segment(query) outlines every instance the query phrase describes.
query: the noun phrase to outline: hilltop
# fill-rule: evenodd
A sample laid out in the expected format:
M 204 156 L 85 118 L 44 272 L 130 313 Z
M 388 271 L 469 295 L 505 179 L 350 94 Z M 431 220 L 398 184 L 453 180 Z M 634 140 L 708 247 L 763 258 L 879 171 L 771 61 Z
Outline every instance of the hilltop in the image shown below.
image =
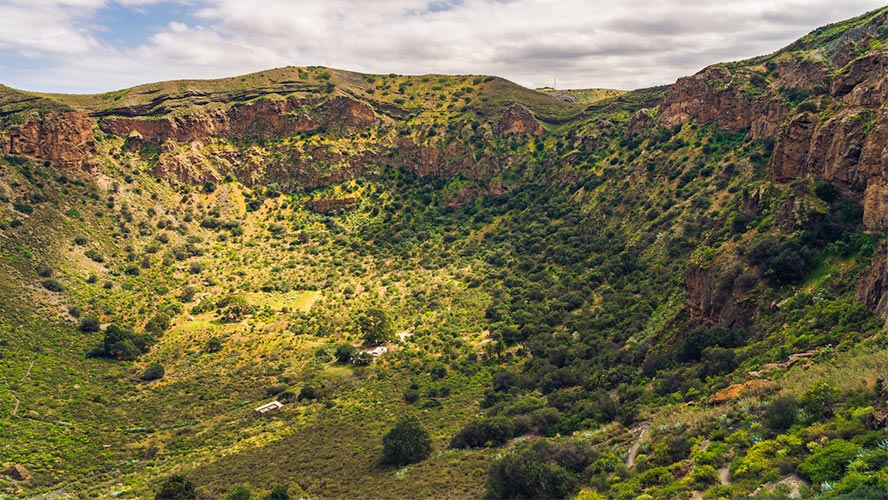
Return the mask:
M 220 80 L 161 82 L 98 95 L 37 94 L 0 86 L 0 386 L 0 448 L 5 496 L 151 498 L 168 477 L 182 475 L 202 498 L 224 498 L 242 486 L 260 498 L 279 485 L 313 498 L 496 497 L 665 498 L 773 497 L 785 494 L 878 498 L 888 492 L 888 396 L 884 387 L 888 205 L 887 8 L 821 29 L 770 55 L 708 67 L 669 86 L 631 91 L 533 91 L 489 75 L 366 75 L 328 68 L 284 68 Z M 383 436 L 405 415 L 413 415 L 432 441 L 430 456 L 407 466 L 383 464 Z M 260 418 L 252 410 L 275 399 L 285 405 Z

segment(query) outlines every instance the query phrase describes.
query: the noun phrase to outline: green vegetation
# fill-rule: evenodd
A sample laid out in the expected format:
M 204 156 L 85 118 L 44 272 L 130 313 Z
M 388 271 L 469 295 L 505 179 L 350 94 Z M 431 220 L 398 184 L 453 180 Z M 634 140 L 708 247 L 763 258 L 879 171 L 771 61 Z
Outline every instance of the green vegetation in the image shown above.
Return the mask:
M 34 497 L 60 489 L 85 498 L 385 498 L 691 498 L 781 497 L 795 473 L 802 497 L 877 498 L 888 489 L 885 373 L 888 354 L 884 321 L 858 300 L 858 288 L 883 236 L 863 226 L 863 207 L 844 183 L 806 178 L 776 183 L 767 168 L 776 143 L 760 130 L 727 130 L 714 123 L 659 123 L 664 88 L 624 92 L 582 91 L 574 104 L 491 77 L 363 75 L 322 68 L 285 68 L 236 78 L 206 82 L 165 82 L 97 96 L 42 96 L 0 88 L 3 130 L 73 108 L 103 116 L 95 130 L 96 172 L 88 174 L 17 154 L 0 159 L 0 278 L 0 432 L 6 462 L 25 465 L 35 477 L 22 486 L 0 479 L 0 485 Z M 817 113 L 822 124 L 848 110 L 825 89 L 782 87 L 784 65 L 856 48 L 835 43 L 842 32 L 829 29 L 767 58 L 722 66 L 750 99 L 773 99 L 791 113 Z M 108 129 L 120 115 L 141 109 L 160 128 L 166 118 L 220 116 L 270 104 L 286 114 L 244 124 L 244 130 L 191 143 L 144 138 L 142 148 Z M 885 36 L 863 24 L 879 17 L 873 13 L 843 26 L 861 28 L 848 43 Z M 877 127 L 877 115 L 854 111 L 853 127 Z M 252 410 L 274 399 L 285 405 L 260 417 Z
M 416 417 L 409 416 L 401 419 L 394 426 L 383 438 L 383 450 L 382 463 L 396 465 L 406 465 L 418 462 L 427 458 L 432 453 L 432 439 Z

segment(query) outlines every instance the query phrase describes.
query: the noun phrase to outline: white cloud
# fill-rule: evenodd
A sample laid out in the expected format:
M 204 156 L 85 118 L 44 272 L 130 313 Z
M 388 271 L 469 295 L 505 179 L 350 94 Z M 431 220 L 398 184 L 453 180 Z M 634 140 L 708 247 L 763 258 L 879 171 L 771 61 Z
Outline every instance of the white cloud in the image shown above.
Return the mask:
M 205 0 L 199 4 L 182 3 L 192 9 L 193 17 L 170 23 L 135 48 L 123 49 L 99 44 L 85 26 L 90 16 L 111 0 L 0 0 L 0 64 L 3 52 L 42 54 L 49 69 L 31 74 L 12 73 L 14 86 L 40 88 L 61 77 L 72 90 L 103 90 L 161 79 L 227 76 L 284 65 L 327 65 L 351 70 L 382 73 L 475 73 L 500 75 L 528 86 L 547 85 L 557 76 L 560 86 L 634 88 L 666 83 L 715 62 L 772 52 L 820 25 L 850 17 L 881 6 L 878 0 L 751 0 L 732 2 L 721 0 L 627 0 L 620 2 L 596 0 L 466 0 L 449 2 L 420 0 Z M 113 0 L 120 5 L 143 5 L 163 0 Z M 81 57 L 52 57 L 45 54 L 76 55 Z M 28 29 L 40 36 L 25 36 Z

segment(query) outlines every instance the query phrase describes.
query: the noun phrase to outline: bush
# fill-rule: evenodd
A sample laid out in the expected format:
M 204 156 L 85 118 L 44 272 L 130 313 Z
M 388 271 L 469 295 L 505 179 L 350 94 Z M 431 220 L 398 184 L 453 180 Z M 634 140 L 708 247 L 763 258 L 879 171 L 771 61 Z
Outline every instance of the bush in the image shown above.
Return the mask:
M 289 500 L 291 497 L 288 491 L 288 487 L 284 485 L 278 485 L 273 487 L 271 491 L 268 495 L 264 497 L 264 500 Z
M 383 438 L 383 463 L 394 465 L 405 465 L 415 463 L 423 460 L 431 454 L 433 448 L 431 438 L 415 416 L 407 416 L 398 421 L 395 425 Z
M 155 362 L 149 365 L 145 370 L 141 376 L 141 380 L 145 381 L 149 381 L 158 380 L 164 377 L 165 371 L 161 364 Z
M 700 327 L 690 333 L 683 341 L 679 348 L 677 355 L 679 361 L 696 361 L 702 358 L 704 349 L 708 347 L 720 347 L 725 348 L 738 347 L 742 343 L 745 333 L 741 330 L 732 330 L 722 327 Z M 720 365 L 712 368 L 719 369 L 730 367 L 731 360 L 724 360 L 725 366 Z
M 170 316 L 162 312 L 158 312 L 147 322 L 144 328 L 146 332 L 156 335 L 160 335 L 169 329 L 171 321 Z
M 406 403 L 411 404 L 415 403 L 419 400 L 420 394 L 418 388 L 410 387 L 404 391 L 403 396 Z
M 710 465 L 699 465 L 692 471 L 691 476 L 695 489 L 704 490 L 710 486 L 718 483 L 718 478 L 716 469 Z
M 94 261 L 98 263 L 104 262 L 104 258 L 99 252 L 94 249 L 89 249 L 84 252 L 85 256 Z
M 353 357 L 357 354 L 357 350 L 354 346 L 349 343 L 341 343 L 335 348 L 334 356 L 337 361 L 341 363 L 347 363 L 351 361 Z
M 217 337 L 213 337 L 208 340 L 205 348 L 206 352 L 211 353 L 219 352 L 222 348 L 222 344 L 221 340 Z
M 358 317 L 357 322 L 357 329 L 366 344 L 371 345 L 379 344 L 387 342 L 393 338 L 394 334 L 393 328 L 386 313 L 381 309 L 377 307 L 371 307 L 362 312 Z
M 515 425 L 508 419 L 504 417 L 494 417 L 486 419 L 474 421 L 465 426 L 457 435 L 453 437 L 450 443 L 450 448 L 475 448 L 484 446 L 488 444 L 497 445 L 502 444 L 512 438 L 515 433 Z
M 828 417 L 833 414 L 834 408 L 840 397 L 840 391 L 835 387 L 822 382 L 808 389 L 802 396 L 800 402 L 802 407 L 808 415 L 814 418 Z
M 100 350 L 101 355 L 119 360 L 132 360 L 148 351 L 153 343 L 153 339 L 150 336 L 142 334 L 135 334 L 132 330 L 118 327 L 112 324 L 105 330 L 105 334 L 102 346 Z
M 248 315 L 253 313 L 254 309 L 252 305 L 249 304 L 245 297 L 237 295 L 229 297 L 226 301 L 226 305 L 222 315 L 224 320 L 228 322 L 238 322 Z
M 155 500 L 187 500 L 196 499 L 196 493 L 193 483 L 184 477 L 179 475 L 173 475 L 166 479 L 155 496 Z
M 747 256 L 751 264 L 756 265 L 764 276 L 777 285 L 798 283 L 805 277 L 813 263 L 809 250 L 795 242 L 781 242 L 777 237 L 767 236 L 757 242 L 749 251 Z
M 493 463 L 488 470 L 487 491 L 488 497 L 502 499 L 535 498 L 541 499 L 567 498 L 577 485 L 577 478 L 562 467 L 553 463 L 547 463 L 542 455 L 535 449 L 531 449 L 510 453 L 500 460 Z
M 834 439 L 825 444 L 822 448 L 816 451 L 806 458 L 798 467 L 800 473 L 813 482 L 818 483 L 825 481 L 839 479 L 844 475 L 847 465 L 857 454 L 860 449 L 858 445 L 841 439 Z
M 252 493 L 249 489 L 244 486 L 239 486 L 230 492 L 225 496 L 225 500 L 250 500 L 252 497 Z
M 42 281 L 42 286 L 46 289 L 52 292 L 57 292 L 55 293 L 63 292 L 65 288 L 58 280 L 50 278 Z
M 798 405 L 795 399 L 790 396 L 781 396 L 772 401 L 765 411 L 763 417 L 763 423 L 771 430 L 777 433 L 782 433 L 789 429 L 795 422 L 798 409 Z
M 90 315 L 82 318 L 78 327 L 78 330 L 82 332 L 96 332 L 100 330 L 100 323 L 97 317 Z

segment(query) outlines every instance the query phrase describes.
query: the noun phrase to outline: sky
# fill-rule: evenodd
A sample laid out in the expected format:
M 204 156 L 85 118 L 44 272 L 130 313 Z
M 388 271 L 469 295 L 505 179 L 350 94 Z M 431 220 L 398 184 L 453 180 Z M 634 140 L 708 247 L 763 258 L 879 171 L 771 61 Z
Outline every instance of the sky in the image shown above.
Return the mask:
M 369 0 L 0 0 L 0 83 L 23 90 L 84 93 L 108 91 L 160 80 L 233 76 L 275 67 L 319 65 L 368 73 L 426 74 L 431 73 L 497 75 L 529 87 L 634 89 L 673 82 L 679 77 L 695 73 L 707 65 L 771 53 L 818 27 L 884 6 L 884 0 Z

